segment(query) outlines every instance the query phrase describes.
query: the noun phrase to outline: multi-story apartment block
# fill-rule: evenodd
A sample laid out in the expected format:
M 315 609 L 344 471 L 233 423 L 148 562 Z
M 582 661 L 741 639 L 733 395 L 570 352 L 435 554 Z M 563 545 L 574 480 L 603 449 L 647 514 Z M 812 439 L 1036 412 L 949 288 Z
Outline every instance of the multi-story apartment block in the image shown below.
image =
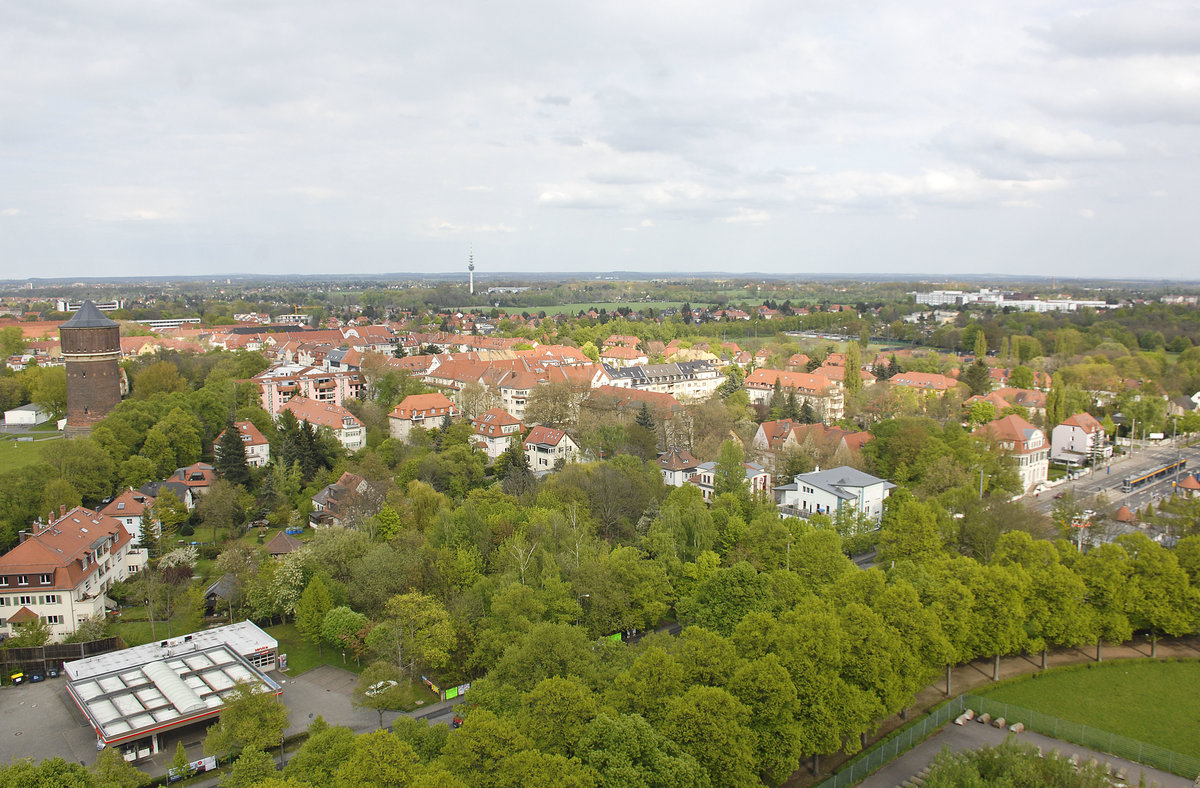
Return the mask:
M 275 364 L 250 380 L 260 387 L 263 408 L 269 413 L 278 414 L 284 405 L 294 397 L 304 397 L 312 401 L 340 406 L 348 399 L 363 399 L 365 380 L 359 372 L 340 371 L 332 372 L 293 363 Z

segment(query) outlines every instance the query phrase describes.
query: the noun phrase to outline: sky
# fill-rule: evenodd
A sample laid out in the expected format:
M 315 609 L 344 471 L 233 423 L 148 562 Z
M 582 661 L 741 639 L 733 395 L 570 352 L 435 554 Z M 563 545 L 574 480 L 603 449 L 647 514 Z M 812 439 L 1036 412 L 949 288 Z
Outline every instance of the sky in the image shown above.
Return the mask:
M 0 278 L 223 274 L 442 272 L 463 270 L 471 252 L 479 271 L 831 274 L 844 273 L 996 274 L 1200 280 L 1200 4 L 1145 2 L 1027 2 L 1023 0 L 860 2 L 856 0 L 459 3 L 277 0 L 48 0 L 0 3 Z

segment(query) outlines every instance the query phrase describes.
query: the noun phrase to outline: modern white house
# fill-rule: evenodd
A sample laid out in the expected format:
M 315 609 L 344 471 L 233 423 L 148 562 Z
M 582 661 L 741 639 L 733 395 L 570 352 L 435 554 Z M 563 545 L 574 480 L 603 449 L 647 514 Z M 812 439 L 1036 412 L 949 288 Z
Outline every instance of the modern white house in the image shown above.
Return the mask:
M 1107 436 L 1101 423 L 1090 414 L 1083 412 L 1070 416 L 1052 429 L 1051 436 L 1050 460 L 1071 465 L 1086 465 L 1100 459 L 1112 457 L 1112 447 L 1107 440 Z
M 775 487 L 774 492 L 781 515 L 806 518 L 817 513 L 834 513 L 845 507 L 852 507 L 866 516 L 878 522 L 882 516 L 884 503 L 895 485 L 885 480 L 847 466 L 842 466 L 824 471 L 819 470 L 795 476 L 792 483 Z

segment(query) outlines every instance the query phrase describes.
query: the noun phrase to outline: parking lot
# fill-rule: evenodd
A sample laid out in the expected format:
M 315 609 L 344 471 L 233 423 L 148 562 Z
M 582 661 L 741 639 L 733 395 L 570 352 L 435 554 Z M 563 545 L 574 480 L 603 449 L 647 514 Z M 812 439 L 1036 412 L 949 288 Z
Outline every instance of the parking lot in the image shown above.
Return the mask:
M 0 687 L 0 712 L 5 722 L 0 731 L 0 764 L 26 757 L 40 760 L 57 756 L 89 766 L 97 759 L 96 736 L 68 695 L 63 677 L 33 684 Z M 357 677 L 355 673 L 330 666 L 322 666 L 295 677 L 274 671 L 269 675 L 283 686 L 282 702 L 289 708 L 288 736 L 304 731 L 318 714 L 331 725 L 343 725 L 358 731 L 372 730 L 378 726 L 379 718 L 375 711 L 355 709 L 351 700 Z M 154 776 L 163 774 L 178 742 L 183 741 L 189 759 L 202 758 L 205 727 L 198 725 L 163 734 L 161 753 L 136 764 L 138 768 Z M 400 713 L 388 712 L 384 716 L 385 726 Z
M 41 682 L 0 688 L 0 711 L 5 723 L 0 729 L 0 763 L 9 763 L 15 758 L 29 757 L 39 760 L 50 757 L 59 756 L 67 760 L 91 765 L 96 757 L 96 736 L 66 692 L 65 679 L 61 677 Z

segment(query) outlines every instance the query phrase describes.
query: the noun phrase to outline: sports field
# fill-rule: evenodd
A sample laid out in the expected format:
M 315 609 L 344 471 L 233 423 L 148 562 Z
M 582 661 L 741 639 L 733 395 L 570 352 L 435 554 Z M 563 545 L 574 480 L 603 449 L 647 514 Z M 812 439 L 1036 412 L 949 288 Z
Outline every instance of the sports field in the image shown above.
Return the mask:
M 1200 758 L 1200 661 L 1115 660 L 1082 668 L 1054 670 L 977 693 L 991 699 L 1012 704 Z

